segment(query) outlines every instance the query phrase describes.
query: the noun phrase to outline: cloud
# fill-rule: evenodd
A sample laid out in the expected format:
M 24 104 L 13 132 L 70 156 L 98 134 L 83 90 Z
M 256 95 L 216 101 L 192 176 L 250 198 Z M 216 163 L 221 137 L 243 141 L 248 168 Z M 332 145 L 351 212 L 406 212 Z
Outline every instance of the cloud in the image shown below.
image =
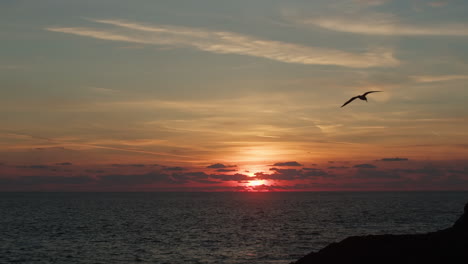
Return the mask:
M 261 174 L 261 179 L 266 179 L 285 180 L 290 180 L 302 178 L 302 174 L 301 171 L 294 169 L 285 169 L 271 168 L 269 169 L 276 172 L 272 174 Z
M 20 70 L 25 68 L 24 66 L 14 65 L 0 65 L 0 70 Z
M 303 165 L 295 161 L 291 161 L 289 162 L 279 162 L 272 165 L 274 166 L 301 166 Z
M 172 173 L 158 172 L 151 172 L 139 174 L 113 174 L 101 175 L 93 177 L 85 176 L 70 177 L 58 176 L 27 176 L 14 179 L 0 179 L 0 182 L 6 185 L 25 186 L 31 186 L 35 185 L 39 186 L 45 184 L 83 184 L 83 187 L 96 186 L 99 188 L 118 187 L 130 187 L 159 184 L 182 185 L 191 183 L 213 184 L 220 183 L 224 181 L 233 181 L 240 182 L 254 179 L 254 177 L 242 174 L 226 175 L 228 174 L 207 174 L 204 172 L 176 172 Z M 87 173 L 100 174 L 105 172 L 101 170 L 86 170 Z M 182 168 L 180 167 L 167 167 L 170 168 Z
M 163 25 L 146 25 L 118 20 L 91 20 L 94 22 L 116 26 L 120 30 L 86 28 L 82 27 L 49 27 L 45 30 L 112 41 L 127 42 L 183 48 L 190 48 L 218 54 L 236 54 L 264 58 L 287 63 L 310 65 L 335 65 L 354 68 L 385 67 L 397 66 L 400 62 L 393 57 L 393 53 L 388 50 L 377 49 L 361 53 L 354 53 L 333 49 L 318 47 L 313 47 L 277 41 L 266 40 L 238 33 L 186 27 Z
M 449 24 L 425 25 L 407 24 L 400 22 L 398 18 L 392 15 L 379 13 L 370 13 L 344 17 L 323 17 L 308 19 L 304 19 L 298 22 L 303 24 L 312 25 L 326 29 L 341 32 L 371 35 L 398 36 L 468 36 L 468 24 Z
M 148 155 L 166 156 L 186 158 L 189 156 L 185 156 L 171 153 L 158 152 L 142 150 L 124 148 L 116 147 L 112 147 L 100 145 L 81 143 L 72 142 L 65 140 L 50 138 L 42 137 L 34 135 L 19 133 L 9 133 L 7 134 L 15 137 L 28 138 L 42 140 L 63 145 L 77 146 L 82 147 L 97 149 L 103 149 L 119 151 L 135 153 L 150 154 Z M 63 147 L 49 147 L 45 148 L 35 148 L 35 150 L 42 151 L 61 151 L 65 150 L 74 151 Z M 136 104 L 142 104 L 141 103 Z
M 175 167 L 167 167 L 163 168 L 163 170 L 170 171 L 181 171 L 186 170 L 186 169 L 182 167 L 177 166 Z
M 64 147 L 42 147 L 40 148 L 35 148 L 35 150 L 42 151 L 57 151 L 68 150 Z
M 432 7 L 442 7 L 447 5 L 448 3 L 448 1 L 432 1 L 434 2 L 429 2 L 428 5 Z
M 106 94 L 106 95 L 119 93 L 120 91 L 113 89 L 100 87 L 88 86 L 84 88 L 86 88 L 96 93 Z
M 411 80 L 412 79 L 417 82 L 422 83 L 440 82 L 445 81 L 463 80 L 467 80 L 468 79 L 468 75 L 440 75 L 436 76 L 430 75 L 422 75 L 420 76 L 411 76 Z
M 374 6 L 382 5 L 392 0 L 354 0 L 354 1 L 359 3 L 362 4 Z
M 221 172 L 225 172 L 236 171 L 236 169 L 227 169 L 230 168 L 234 168 L 238 166 L 236 165 L 225 165 L 220 163 L 216 163 L 208 166 L 205 168 L 215 169 L 219 169 L 215 171 Z
M 325 171 L 318 169 L 316 170 L 302 171 L 302 177 L 305 178 L 321 176 L 325 177 L 326 176 L 333 176 L 331 175 Z
M 56 165 L 63 166 L 67 166 L 74 165 L 72 163 L 68 162 L 65 162 L 61 163 L 56 163 Z
M 145 167 L 145 164 L 111 164 L 112 167 Z
M 132 175 L 125 175 L 119 174 L 107 175 L 99 176 L 98 182 L 107 186 L 112 185 L 121 185 L 126 186 L 133 185 L 150 184 L 160 182 L 171 183 L 176 182 L 180 182 L 173 179 L 167 174 L 154 172 L 149 172 L 151 173 Z
M 85 172 L 90 173 L 105 173 L 105 172 L 104 170 L 96 169 L 86 169 Z
M 468 176 L 468 168 L 464 168 L 462 169 L 450 169 L 446 171 L 449 173 L 456 174 L 460 174 L 464 176 Z
M 374 165 L 370 164 L 358 164 L 353 166 L 355 168 L 378 168 Z
M 22 177 L 11 179 L 0 179 L 0 183 L 4 185 L 23 186 L 39 185 L 52 184 L 84 184 L 89 183 L 94 181 L 94 179 L 90 177 L 86 176 L 75 176 L 71 177 L 57 176 L 22 176 Z
M 359 170 L 353 177 L 353 178 L 364 179 L 400 179 L 402 178 L 399 173 L 395 171 L 367 170 Z
M 20 166 L 16 166 L 16 168 L 31 169 L 52 169 L 53 167 L 46 165 L 18 165 Z
M 317 170 L 317 168 L 308 168 L 304 167 L 306 168 L 302 168 L 302 170 Z M 315 166 L 315 165 L 314 164 L 314 166 Z
M 212 174 L 208 177 L 215 179 L 218 179 L 224 181 L 239 181 L 237 182 L 251 180 L 254 178 L 247 175 L 237 173 L 233 175 L 221 174 Z
M 330 176 L 328 173 L 322 170 L 318 169 L 309 170 L 303 171 L 305 170 L 290 169 L 286 169 L 270 168 L 271 171 L 275 171 L 275 172 L 271 174 L 267 174 L 262 172 L 258 173 L 255 174 L 258 179 L 284 180 L 290 180 L 305 179 L 313 177 L 324 176 Z
M 215 171 L 220 172 L 229 172 L 238 171 L 235 169 L 218 169 Z
M 389 162 L 396 161 L 407 161 L 410 159 L 406 158 L 400 158 L 397 157 L 393 158 L 383 158 L 378 161 L 391 161 Z
M 156 171 L 134 174 L 121 174 L 117 173 L 105 174 L 103 170 L 96 169 L 82 170 L 90 176 L 54 176 L 46 175 L 48 165 L 37 165 L 21 166 L 27 168 L 40 168 L 32 172 L 44 174 L 36 176 L 22 176 L 11 178 L 0 177 L 0 190 L 135 190 L 139 189 L 150 190 L 223 190 L 230 191 L 245 189 L 254 190 L 244 183 L 254 180 L 268 180 L 269 184 L 255 190 L 269 190 L 306 189 L 315 189 L 378 190 L 383 189 L 414 190 L 451 189 L 456 190 L 466 188 L 468 180 L 468 168 L 464 162 L 433 164 L 428 164 L 424 166 L 413 167 L 416 163 L 404 163 L 404 168 L 379 169 L 371 164 L 357 164 L 348 171 L 338 171 L 347 167 L 333 167 L 337 170 L 313 168 L 300 168 L 276 167 L 270 168 L 268 172 L 259 172 L 252 176 L 239 173 L 231 174 L 217 173 L 211 174 L 201 171 L 164 171 L 163 168 L 179 168 L 177 167 L 161 167 L 162 171 Z M 405 158 L 384 158 L 379 160 L 397 161 Z M 298 183 L 305 184 L 300 187 L 290 187 Z M 229 170 L 229 168 L 221 168 L 215 170 Z M 242 186 L 233 187 L 237 183 Z M 134 170 L 141 170 L 139 167 Z
M 446 171 L 441 168 L 435 167 L 431 165 L 427 165 L 422 168 L 414 169 L 395 169 L 396 172 L 405 174 L 416 175 L 420 176 L 419 179 L 420 182 L 430 182 L 434 180 L 442 178 L 446 173 Z
M 209 177 L 209 175 L 208 175 L 204 172 L 188 172 L 183 174 L 187 179 L 192 178 L 201 178 L 205 179 Z
M 199 183 L 206 184 L 217 184 L 221 183 L 219 181 L 215 181 L 209 180 L 200 179 L 196 181 Z
M 217 164 L 213 164 L 206 167 L 208 168 L 226 168 L 226 167 L 225 165 L 220 163 L 215 163 Z
M 199 178 L 202 179 L 206 179 L 207 175 L 201 172 L 189 173 L 177 173 L 169 174 L 161 172 L 150 172 L 148 173 L 140 174 L 122 175 L 118 174 L 108 175 L 99 176 L 98 182 L 105 185 L 121 186 L 134 185 L 138 185 L 165 184 L 184 184 L 190 182 L 192 178 L 195 179 Z
M 345 166 L 331 166 L 327 168 L 330 169 L 346 169 L 350 167 Z
M 468 184 L 468 179 L 460 177 L 460 176 L 455 175 L 451 175 L 446 178 L 444 183 L 445 185 L 450 187 L 455 186 L 467 186 Z M 462 189 L 461 187 L 460 189 Z

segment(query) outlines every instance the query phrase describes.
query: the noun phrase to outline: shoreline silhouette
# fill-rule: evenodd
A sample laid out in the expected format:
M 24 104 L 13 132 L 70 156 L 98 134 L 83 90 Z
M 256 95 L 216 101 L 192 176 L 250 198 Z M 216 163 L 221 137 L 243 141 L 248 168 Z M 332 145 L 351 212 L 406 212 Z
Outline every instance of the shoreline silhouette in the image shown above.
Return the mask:
M 441 230 L 433 232 L 418 234 L 407 234 L 395 235 L 391 234 L 358 236 L 351 236 L 339 242 L 330 244 L 317 252 L 313 252 L 290 264 L 351 263 L 361 263 L 366 260 L 379 263 L 391 261 L 396 263 L 395 261 L 402 262 L 413 261 L 413 263 L 449 263 L 453 260 L 465 259 L 468 255 L 468 202 L 464 207 L 464 212 L 460 218 L 451 227 Z

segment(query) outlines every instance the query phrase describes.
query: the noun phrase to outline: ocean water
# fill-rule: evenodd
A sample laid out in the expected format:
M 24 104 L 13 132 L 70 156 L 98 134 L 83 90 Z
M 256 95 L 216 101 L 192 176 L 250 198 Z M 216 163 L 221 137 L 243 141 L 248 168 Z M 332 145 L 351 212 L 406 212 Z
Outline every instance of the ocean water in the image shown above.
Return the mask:
M 464 204 L 468 201 L 468 192 L 311 192 L 307 193 L 0 193 L 0 263 L 247 263 L 251 264 L 278 263 L 288 263 L 329 244 L 353 235 L 392 233 L 413 233 L 433 231 L 451 226 L 462 213 Z

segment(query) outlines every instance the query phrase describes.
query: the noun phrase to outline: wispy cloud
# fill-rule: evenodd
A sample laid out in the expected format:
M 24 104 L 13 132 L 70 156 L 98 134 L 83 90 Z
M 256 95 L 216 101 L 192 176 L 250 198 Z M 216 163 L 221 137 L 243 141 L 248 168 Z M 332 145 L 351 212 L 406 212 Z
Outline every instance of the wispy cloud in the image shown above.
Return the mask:
M 378 161 L 382 161 L 391 162 L 403 161 L 407 161 L 410 159 L 406 158 L 402 158 L 397 157 L 393 158 L 383 158 Z
M 370 164 L 358 164 L 353 166 L 355 168 L 378 168 L 374 165 Z
M 274 166 L 301 166 L 303 165 L 295 161 L 291 161 L 289 162 L 279 162 L 272 165 Z
M 233 167 L 237 167 L 237 165 L 226 165 L 219 163 L 215 163 L 217 164 L 213 164 L 206 167 L 207 168 L 223 169 Z
M 442 7 L 447 5 L 448 3 L 448 1 L 446 0 L 444 1 L 437 1 L 429 2 L 428 5 L 430 5 L 432 7 Z
M 42 137 L 38 136 L 20 133 L 10 133 L 14 136 L 28 139 L 27 138 L 44 141 L 61 145 L 63 145 L 58 148 L 63 149 L 65 148 L 62 146 L 68 146 L 83 147 L 89 149 L 97 149 L 112 150 L 124 152 L 137 153 L 152 155 L 159 156 L 163 156 L 183 158 L 187 158 L 187 156 L 175 154 L 167 152 L 161 152 L 145 150 L 141 149 L 137 149 L 129 147 L 116 147 L 112 146 L 100 145 L 95 144 L 86 142 L 78 142 L 60 139 Z M 43 148 L 39 148 L 38 150 L 43 150 Z
M 369 35 L 386 35 L 390 36 L 394 35 L 407 36 L 468 36 L 468 24 L 459 23 L 445 24 L 430 24 L 420 25 L 405 23 L 401 22 L 396 16 L 382 13 L 370 13 L 344 17 L 323 17 L 308 19 L 303 19 L 298 22 L 305 24 L 317 26 L 326 29 L 335 31 Z
M 355 0 L 355 2 L 362 4 L 370 5 L 373 6 L 382 5 L 392 0 Z
M 413 76 L 411 77 L 414 81 L 424 83 L 436 82 L 447 81 L 460 80 L 464 80 L 468 79 L 468 75 L 440 75 L 436 76 L 430 75 L 423 75 L 419 76 Z
M 69 166 L 74 165 L 70 162 L 63 162 L 61 163 L 56 163 L 56 165 L 61 166 Z
M 219 54 L 234 54 L 251 56 L 269 59 L 287 63 L 311 65 L 337 65 L 346 67 L 359 68 L 396 66 L 400 63 L 393 55 L 392 51 L 380 49 L 370 51 L 363 53 L 353 53 L 340 50 L 317 47 L 312 47 L 277 41 L 266 40 L 254 37 L 231 32 L 175 26 L 161 25 L 147 25 L 117 20 L 91 20 L 98 23 L 112 25 L 119 29 L 99 29 L 80 27 L 49 27 L 45 30 L 106 40 L 177 47 L 188 47 Z
M 0 65 L 0 70 L 17 70 L 24 69 L 24 66 L 14 65 Z
M 112 94 L 119 93 L 119 91 L 114 89 L 100 87 L 89 86 L 85 87 L 83 87 L 95 93 L 105 94 L 107 95 Z

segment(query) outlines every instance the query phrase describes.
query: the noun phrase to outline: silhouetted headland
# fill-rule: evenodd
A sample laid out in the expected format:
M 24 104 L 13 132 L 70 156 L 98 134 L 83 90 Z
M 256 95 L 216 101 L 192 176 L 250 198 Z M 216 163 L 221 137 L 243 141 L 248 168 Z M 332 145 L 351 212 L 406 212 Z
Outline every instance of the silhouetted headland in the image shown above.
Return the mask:
M 413 234 L 393 235 L 391 234 L 379 235 L 355 236 L 349 237 L 337 243 L 332 243 L 319 251 L 310 253 L 292 264 L 348 263 L 362 263 L 366 260 L 376 263 L 410 263 L 448 263 L 467 263 L 468 251 L 468 202 L 464 208 L 464 214 L 457 220 L 453 226 L 439 231 L 422 234 Z

